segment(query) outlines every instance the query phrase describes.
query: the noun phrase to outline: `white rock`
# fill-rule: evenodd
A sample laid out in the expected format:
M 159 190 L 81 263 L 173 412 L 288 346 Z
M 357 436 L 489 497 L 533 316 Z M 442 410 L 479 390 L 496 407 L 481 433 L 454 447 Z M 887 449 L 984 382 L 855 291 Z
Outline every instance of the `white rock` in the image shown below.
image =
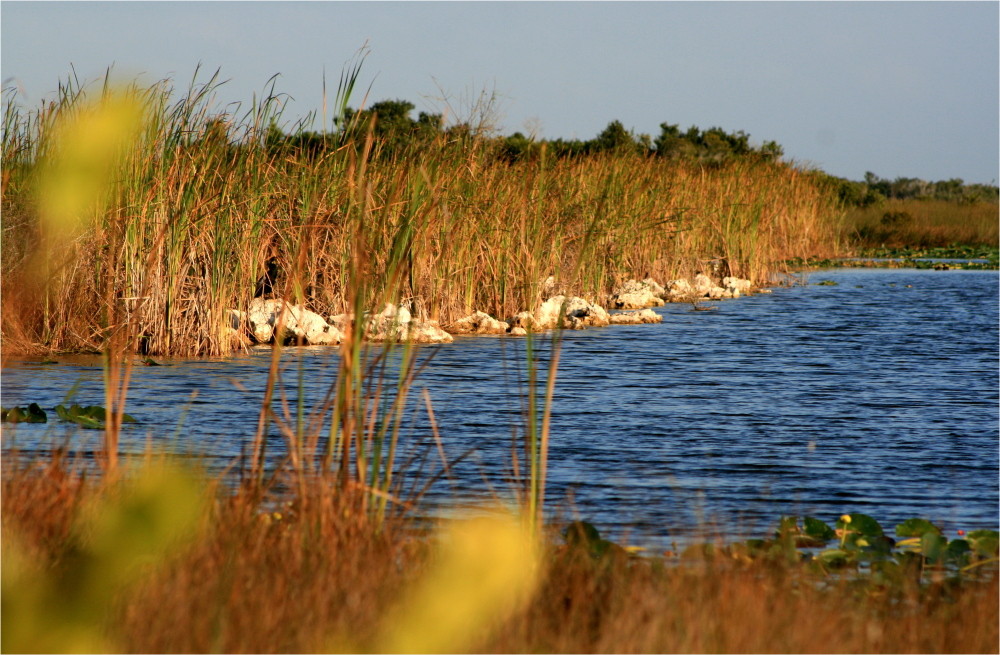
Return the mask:
M 665 296 L 667 292 L 659 283 L 652 278 L 647 278 L 641 281 L 652 290 L 654 294 L 661 298 Z
M 752 287 L 752 282 L 747 279 L 743 279 L 736 277 L 725 277 L 723 280 L 723 287 L 737 290 L 742 294 L 749 293 Z
M 612 307 L 619 309 L 638 309 L 663 305 L 662 296 L 665 292 L 664 288 L 649 278 L 647 281 L 628 280 L 615 290 L 612 294 Z
M 528 332 L 524 327 L 516 326 L 511 328 L 509 334 L 513 336 L 526 336 Z
M 507 321 L 511 328 L 511 333 L 515 329 L 520 329 L 525 331 L 526 334 L 527 329 L 537 329 L 535 322 L 534 314 L 532 312 L 522 311 L 517 314 L 508 321 Z
M 280 299 L 255 298 L 251 303 L 247 315 L 255 339 L 262 344 L 272 341 L 275 336 L 275 330 L 282 324 L 285 333 L 305 340 L 310 345 L 335 345 L 340 343 L 343 337 L 340 329 L 330 325 L 319 315 L 303 307 L 287 303 Z
M 668 295 L 673 300 L 686 300 L 696 295 L 696 291 L 688 280 L 683 278 L 669 282 L 668 285 Z
M 499 334 L 506 333 L 510 327 L 507 322 L 497 320 L 482 311 L 477 311 L 472 314 L 457 321 L 447 327 L 447 331 L 453 334 Z
M 559 295 L 546 300 L 537 308 L 529 321 L 524 319 L 520 313 L 513 321 L 512 325 L 538 330 L 553 329 L 561 324 L 563 328 L 574 329 L 583 329 L 587 327 L 608 325 L 610 320 L 607 311 L 603 308 L 579 297 L 568 297 Z
M 437 321 L 431 320 L 421 322 L 413 321 L 407 324 L 408 328 L 402 335 L 402 339 L 416 343 L 449 343 L 454 341 L 453 336 L 440 327 Z
M 650 309 L 644 309 L 642 310 L 617 313 L 610 316 L 610 322 L 617 325 L 624 324 L 649 324 L 662 322 L 662 316 Z

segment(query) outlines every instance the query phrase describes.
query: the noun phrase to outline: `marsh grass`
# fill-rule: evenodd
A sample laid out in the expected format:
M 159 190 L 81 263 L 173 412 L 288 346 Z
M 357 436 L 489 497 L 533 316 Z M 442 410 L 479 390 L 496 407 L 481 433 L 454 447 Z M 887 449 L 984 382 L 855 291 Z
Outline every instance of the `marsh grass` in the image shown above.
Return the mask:
M 135 348 L 154 355 L 217 355 L 231 350 L 227 310 L 247 308 L 265 260 L 276 256 L 283 275 L 282 294 L 325 315 L 381 308 L 381 303 L 406 300 L 425 315 L 446 324 L 477 309 L 502 318 L 536 305 L 542 281 L 552 274 L 567 291 L 600 299 L 621 278 L 652 276 L 664 281 L 704 269 L 710 260 L 721 260 L 725 272 L 764 281 L 780 262 L 794 257 L 829 256 L 836 250 L 836 203 L 808 175 L 791 165 L 746 160 L 708 167 L 625 154 L 507 163 L 497 156 L 497 144 L 484 136 L 443 134 L 427 147 L 383 155 L 368 126 L 356 126 L 346 143 L 317 153 L 268 137 L 270 126 L 281 121 L 281 99 L 272 82 L 246 106 L 212 109 L 218 74 L 201 83 L 196 76 L 181 99 L 173 102 L 169 83 L 123 91 L 143 108 L 139 133 L 115 170 L 107 204 L 60 254 L 56 275 L 44 280 L 27 265 L 38 246 L 40 219 L 38 184 L 51 163 L 61 161 L 60 127 L 119 91 L 66 85 L 58 100 L 37 109 L 24 109 L 13 91 L 5 90 L 3 176 L 3 335 L 5 347 L 18 350 L 101 349 L 114 330 L 127 330 Z M 351 290 L 363 276 L 363 292 Z
M 130 652 L 543 651 L 991 652 L 997 648 L 996 579 L 885 587 L 866 580 L 817 579 L 796 564 L 711 558 L 678 565 L 658 557 L 631 558 L 618 549 L 601 558 L 564 544 L 544 519 L 549 414 L 558 370 L 559 332 L 555 332 L 543 386 L 533 340 L 526 341 L 529 391 L 511 462 L 517 505 L 513 519 L 428 527 L 408 514 L 434 476 L 447 475 L 448 461 L 416 481 L 400 454 L 421 359 L 408 343 L 377 350 L 364 341 L 364 321 L 354 320 L 339 350 L 337 380 L 314 407 L 304 405 L 305 371 L 282 369 L 282 344 L 276 344 L 246 475 L 235 489 L 167 466 L 158 472 L 117 461 L 117 432 L 128 391 L 130 353 L 217 354 L 229 351 L 225 311 L 248 306 L 264 260 L 278 257 L 280 295 L 327 313 L 363 313 L 407 299 L 417 312 L 446 323 L 477 308 L 501 317 L 534 306 L 548 274 L 569 291 L 598 297 L 623 277 L 688 275 L 720 260 L 728 273 L 763 280 L 782 259 L 831 254 L 837 205 L 793 166 L 747 161 L 706 168 L 622 155 L 504 163 L 484 138 L 445 140 L 386 159 L 368 130 L 322 154 L 266 143 L 267 126 L 281 115 L 273 84 L 245 110 L 209 113 L 215 77 L 172 104 L 167 86 L 100 91 L 96 106 L 77 85 L 67 85 L 56 103 L 25 113 L 5 95 L 3 182 L 3 336 L 5 349 L 101 349 L 106 356 L 106 404 L 111 416 L 99 455 L 101 475 L 57 452 L 43 463 L 5 454 L 3 462 L 4 623 L 28 628 L 3 632 L 3 650 L 101 650 Z M 111 183 L 86 222 L 54 251 L 37 189 L 49 167 L 67 161 L 60 126 L 119 96 L 142 106 L 138 137 L 112 168 Z M 285 443 L 286 460 L 270 468 L 266 434 L 276 428 Z M 283 396 L 285 375 L 297 376 L 298 396 Z M 53 274 L 38 280 L 37 258 L 45 256 Z M 440 450 L 430 396 L 422 402 Z M 340 86 L 352 88 L 357 67 Z
M 1000 207 L 995 203 L 986 202 L 964 203 L 936 200 L 889 200 L 877 206 L 852 210 L 846 214 L 845 225 L 856 247 L 863 249 L 890 248 L 928 248 L 958 245 L 997 247 L 1000 243 Z
M 653 557 L 635 558 L 616 551 L 602 557 L 564 545 L 551 532 L 540 558 L 535 592 L 498 623 L 471 632 L 460 642 L 429 642 L 471 652 L 997 652 L 997 576 L 976 580 L 911 581 L 889 586 L 866 578 L 815 577 L 808 568 L 784 561 L 746 561 L 723 556 L 674 561 Z M 357 513 L 348 493 L 323 484 L 308 484 L 304 496 L 288 504 L 266 506 L 246 495 L 220 495 L 212 488 L 205 489 L 195 536 L 153 564 L 151 560 L 104 602 L 92 618 L 97 642 L 114 652 L 386 652 L 387 617 L 396 617 L 440 563 L 433 534 L 393 519 L 376 528 L 370 514 Z M 5 461 L 2 502 L 5 549 L 13 534 L 39 572 L 69 586 L 93 547 L 77 526 L 87 507 L 120 496 L 121 483 L 83 479 L 64 465 L 12 467 Z M 442 589 L 442 600 L 452 606 L 464 600 Z M 5 613 L 16 598 L 5 588 Z

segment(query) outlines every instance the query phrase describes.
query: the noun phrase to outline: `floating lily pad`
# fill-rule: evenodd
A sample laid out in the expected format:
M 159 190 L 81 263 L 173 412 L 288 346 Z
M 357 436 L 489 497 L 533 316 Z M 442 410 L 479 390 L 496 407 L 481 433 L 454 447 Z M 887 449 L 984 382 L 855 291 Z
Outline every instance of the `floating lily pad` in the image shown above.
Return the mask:
M 0 421 L 14 423 L 43 423 L 47 422 L 47 416 L 45 411 L 41 409 L 37 403 L 30 403 L 27 408 L 15 407 L 10 409 L 0 408 Z
M 610 554 L 626 554 L 625 549 L 615 543 L 601 538 L 598 529 L 592 524 L 585 521 L 576 521 L 569 524 L 563 533 L 566 542 L 570 547 L 585 548 L 593 558 L 599 559 Z
M 835 568 L 845 566 L 850 563 L 851 558 L 849 553 L 842 549 L 837 548 L 835 549 L 828 549 L 823 551 L 815 556 L 816 560 L 821 562 L 826 565 Z
M 991 530 L 976 530 L 966 535 L 966 540 L 969 544 L 972 550 L 978 555 L 985 558 L 997 557 L 1000 550 L 1000 535 L 997 531 Z
M 921 537 L 927 533 L 931 533 L 940 535 L 943 532 L 939 528 L 929 521 L 919 518 L 911 518 L 896 526 L 896 534 L 901 537 Z
M 822 521 L 813 517 L 804 517 L 786 516 L 781 519 L 777 535 L 779 539 L 787 540 L 792 539 L 795 547 L 816 548 L 824 546 L 828 542 L 836 537 L 835 531 Z
M 83 407 L 77 404 L 75 404 L 68 408 L 62 405 L 58 405 L 55 410 L 58 415 L 62 420 L 75 423 L 85 428 L 98 429 L 103 429 L 105 426 L 107 415 L 105 408 L 98 406 L 91 406 Z M 127 414 L 122 414 L 122 423 L 130 423 L 137 422 L 135 418 Z
M 850 531 L 867 537 L 878 536 L 883 536 L 884 532 L 877 520 L 865 514 L 857 513 L 853 513 L 845 516 L 849 518 L 846 522 L 842 516 L 836 523 L 836 529 L 841 530 L 846 529 Z

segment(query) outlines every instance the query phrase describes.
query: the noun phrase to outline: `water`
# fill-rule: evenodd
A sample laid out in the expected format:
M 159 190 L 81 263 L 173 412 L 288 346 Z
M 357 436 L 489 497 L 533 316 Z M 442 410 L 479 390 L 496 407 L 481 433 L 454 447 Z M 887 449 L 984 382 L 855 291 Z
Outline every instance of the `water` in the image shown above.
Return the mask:
M 996 271 L 920 271 L 909 269 L 840 269 L 810 274 L 809 285 L 775 289 L 773 293 L 717 302 L 714 311 L 694 311 L 689 303 L 658 308 L 665 321 L 660 325 L 615 326 L 565 334 L 552 416 L 547 510 L 563 517 L 589 519 L 614 537 L 662 545 L 709 524 L 731 536 L 765 535 L 782 514 L 810 514 L 831 522 L 845 512 L 867 512 L 888 527 L 914 515 L 929 518 L 949 530 L 998 527 L 998 361 L 1000 288 Z M 430 395 L 444 451 L 454 463 L 453 482 L 436 484 L 428 498 L 435 503 L 470 494 L 507 493 L 512 434 L 522 434 L 524 394 L 524 340 L 476 336 L 438 348 L 414 387 L 402 441 L 427 455 L 426 472 L 440 462 L 424 406 L 423 390 Z M 202 454 L 216 468 L 232 463 L 253 439 L 271 351 L 264 348 L 229 359 L 169 362 L 170 366 L 134 368 L 127 410 L 142 423 L 126 427 L 122 449 L 140 453 L 148 440 L 171 449 Z M 3 405 L 55 406 L 76 383 L 75 403 L 104 404 L 99 360 L 61 357 L 58 366 L 7 361 L 2 378 Z M 295 398 L 301 370 L 309 405 L 317 404 L 336 374 L 336 352 L 331 348 L 290 349 L 284 356 L 286 391 Z M 46 425 L 3 425 L 4 446 L 33 450 L 66 438 L 83 449 L 100 435 L 52 422 Z M 269 452 L 279 457 L 283 447 L 279 431 L 270 429 Z M 540 376 L 543 384 L 549 344 L 544 340 Z

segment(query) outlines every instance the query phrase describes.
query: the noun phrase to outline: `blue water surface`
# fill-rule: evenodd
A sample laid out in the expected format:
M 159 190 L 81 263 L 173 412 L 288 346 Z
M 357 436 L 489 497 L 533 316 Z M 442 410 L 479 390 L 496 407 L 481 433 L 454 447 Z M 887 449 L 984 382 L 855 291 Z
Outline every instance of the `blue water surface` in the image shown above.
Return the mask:
M 690 303 L 658 308 L 663 324 L 603 328 L 564 333 L 551 419 L 547 504 L 550 515 L 591 520 L 613 537 L 660 545 L 709 526 L 728 536 L 765 535 L 783 514 L 809 514 L 831 522 L 845 512 L 869 513 L 888 527 L 914 515 L 927 518 L 950 530 L 998 527 L 998 390 L 1000 279 L 996 271 L 938 271 L 903 269 L 840 269 L 815 272 L 772 293 L 713 303 L 715 310 L 696 312 Z M 524 439 L 526 392 L 524 339 L 509 337 L 467 337 L 439 347 L 420 348 L 420 359 L 433 353 L 411 390 L 401 437 L 402 454 L 424 458 L 406 468 L 417 488 L 442 467 L 434 427 L 450 467 L 424 498 L 429 509 L 474 496 L 510 497 L 513 449 Z M 147 445 L 201 455 L 212 471 L 239 463 L 254 437 L 272 353 L 267 347 L 224 359 L 167 361 L 165 366 L 133 368 L 127 410 L 141 422 L 125 428 L 122 450 L 141 453 Z M 8 359 L 1 374 L 4 407 L 37 402 L 46 410 L 71 398 L 82 404 L 104 404 L 102 371 L 98 358 L 62 357 L 56 366 Z M 301 396 L 306 420 L 335 380 L 338 354 L 333 348 L 300 348 L 282 354 L 283 383 L 290 420 L 295 421 Z M 44 425 L 3 425 L 5 455 L 14 447 L 30 453 L 64 441 L 86 451 L 101 435 L 53 421 Z M 267 439 L 272 466 L 286 453 L 280 430 L 271 424 Z M 540 339 L 539 387 L 542 394 L 552 342 Z M 392 397 L 391 364 L 383 404 Z M 433 427 L 425 407 L 428 396 L 435 416 Z

